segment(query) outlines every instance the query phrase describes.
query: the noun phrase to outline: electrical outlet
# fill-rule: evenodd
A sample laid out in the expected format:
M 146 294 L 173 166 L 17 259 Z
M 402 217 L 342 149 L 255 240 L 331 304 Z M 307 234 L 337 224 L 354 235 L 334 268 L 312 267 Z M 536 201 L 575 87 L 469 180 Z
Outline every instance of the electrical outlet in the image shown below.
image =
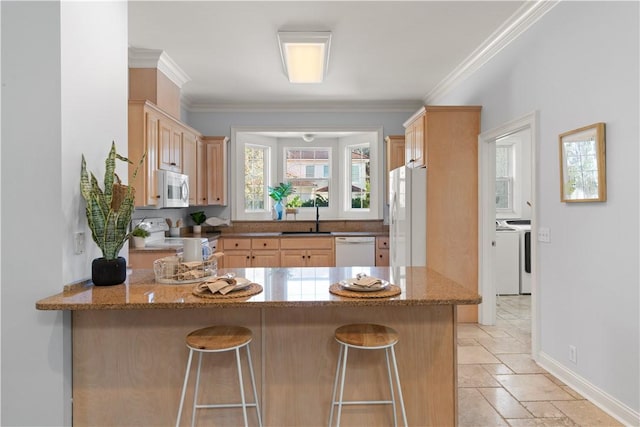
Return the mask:
M 569 345 L 569 361 L 575 364 L 577 364 L 577 350 L 575 346 L 571 345 Z
M 543 242 L 549 243 L 550 241 L 550 229 L 547 227 L 539 227 L 538 230 L 537 234 L 538 238 L 538 241 Z
M 84 253 L 85 249 L 85 233 L 83 232 L 76 232 L 74 235 L 74 242 L 75 254 L 80 254 Z

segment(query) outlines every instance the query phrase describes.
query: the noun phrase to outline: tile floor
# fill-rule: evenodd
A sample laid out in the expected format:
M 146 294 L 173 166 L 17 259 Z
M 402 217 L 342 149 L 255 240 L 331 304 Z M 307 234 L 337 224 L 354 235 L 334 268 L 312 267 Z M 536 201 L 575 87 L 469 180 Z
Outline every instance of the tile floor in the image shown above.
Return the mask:
M 499 296 L 498 301 L 496 326 L 486 326 L 475 324 L 459 324 L 457 332 L 458 340 L 458 389 L 459 427 L 528 426 L 621 426 L 621 424 L 540 367 L 530 357 L 530 296 Z

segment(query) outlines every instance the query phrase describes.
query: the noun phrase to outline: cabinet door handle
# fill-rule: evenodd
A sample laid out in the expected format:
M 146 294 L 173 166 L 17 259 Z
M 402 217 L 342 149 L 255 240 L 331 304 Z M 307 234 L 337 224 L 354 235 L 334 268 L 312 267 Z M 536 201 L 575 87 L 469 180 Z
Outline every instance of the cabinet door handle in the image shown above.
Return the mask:
M 250 256 L 246 256 L 246 259 L 250 259 Z
M 255 256 L 250 257 L 253 259 L 255 259 Z
M 159 195 L 154 196 L 158 199 L 159 199 L 162 197 Z
M 172 166 L 176 166 L 176 163 L 173 162 L 169 164 Z
M 263 246 L 265 247 L 268 245 L 265 243 L 263 243 Z
M 305 259 L 305 255 L 302 255 L 302 259 Z
M 238 243 L 235 243 L 235 247 L 238 247 Z

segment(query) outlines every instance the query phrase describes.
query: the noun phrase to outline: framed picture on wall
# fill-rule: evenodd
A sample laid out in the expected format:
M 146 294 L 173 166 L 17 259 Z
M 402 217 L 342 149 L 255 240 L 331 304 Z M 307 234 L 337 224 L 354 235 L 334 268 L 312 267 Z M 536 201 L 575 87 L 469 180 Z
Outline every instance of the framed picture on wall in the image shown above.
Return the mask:
M 599 202 L 606 201 L 605 132 L 605 123 L 597 123 L 559 134 L 560 173 L 561 177 L 560 188 L 562 202 Z

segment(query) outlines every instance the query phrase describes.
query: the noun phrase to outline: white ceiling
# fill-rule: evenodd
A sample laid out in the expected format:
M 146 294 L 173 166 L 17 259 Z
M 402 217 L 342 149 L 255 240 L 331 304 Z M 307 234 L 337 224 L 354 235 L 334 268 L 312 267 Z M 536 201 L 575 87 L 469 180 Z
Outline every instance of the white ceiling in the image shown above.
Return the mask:
M 193 1 L 129 1 L 129 44 L 133 47 L 163 50 L 192 79 L 182 87 L 183 102 L 188 110 L 265 108 L 281 106 L 374 106 L 390 108 L 414 108 L 424 102 L 424 98 L 489 39 L 500 35 L 507 23 L 512 22 L 523 13 L 523 1 L 321 1 L 256 1 Z M 331 53 L 325 83 L 313 85 L 296 85 L 289 83 L 283 71 L 276 34 L 279 30 L 300 31 L 332 31 Z

